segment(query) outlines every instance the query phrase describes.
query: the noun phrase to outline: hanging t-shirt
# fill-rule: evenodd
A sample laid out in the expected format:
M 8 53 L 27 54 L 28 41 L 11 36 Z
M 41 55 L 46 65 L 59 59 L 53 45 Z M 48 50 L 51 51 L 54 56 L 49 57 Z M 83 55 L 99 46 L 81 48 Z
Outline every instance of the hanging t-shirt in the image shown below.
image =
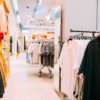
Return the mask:
M 83 40 L 72 40 L 68 42 L 66 42 L 64 43 L 61 53 L 59 60 L 59 65 L 61 68 L 61 92 L 66 94 L 69 98 L 71 100 L 73 100 L 73 94 L 75 78 L 75 71 L 78 70 L 82 60 L 84 54 L 84 50 L 86 50 L 82 48 L 86 48 L 87 45 L 89 41 L 86 41 L 86 42 Z
M 7 32 L 7 26 L 6 17 L 5 10 L 2 4 L 0 4 L 0 34 L 2 32 L 6 33 L 4 32 Z

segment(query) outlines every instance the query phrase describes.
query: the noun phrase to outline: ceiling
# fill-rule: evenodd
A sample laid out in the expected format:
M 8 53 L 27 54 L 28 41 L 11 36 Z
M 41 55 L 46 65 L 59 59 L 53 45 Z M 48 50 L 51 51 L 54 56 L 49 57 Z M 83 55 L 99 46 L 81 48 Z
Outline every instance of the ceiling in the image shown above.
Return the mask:
M 27 29 L 32 27 L 33 28 L 32 26 L 36 26 L 34 27 L 38 26 L 38 27 L 40 26 L 48 28 L 54 27 L 54 18 L 52 17 L 48 17 L 51 13 L 53 11 L 52 6 L 54 0 L 17 0 L 16 4 L 17 2 L 17 4 L 14 5 L 14 7 L 16 10 L 15 12 L 18 19 L 20 23 L 23 28 L 27 28 Z M 16 0 L 14 0 L 15 3 Z

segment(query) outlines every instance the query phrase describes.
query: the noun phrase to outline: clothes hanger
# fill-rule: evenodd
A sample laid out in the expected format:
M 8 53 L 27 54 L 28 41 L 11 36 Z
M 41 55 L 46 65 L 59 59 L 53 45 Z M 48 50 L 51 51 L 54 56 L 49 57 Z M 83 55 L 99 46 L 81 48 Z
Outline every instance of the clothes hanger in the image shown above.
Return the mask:
M 74 39 L 73 36 L 72 37 L 71 35 L 67 41 L 68 42 L 73 40 Z

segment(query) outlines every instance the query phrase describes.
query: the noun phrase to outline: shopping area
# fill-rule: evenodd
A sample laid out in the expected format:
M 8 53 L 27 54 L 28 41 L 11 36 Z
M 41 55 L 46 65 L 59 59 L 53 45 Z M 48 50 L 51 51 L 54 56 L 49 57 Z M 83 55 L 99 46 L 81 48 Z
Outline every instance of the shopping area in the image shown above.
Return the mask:
M 100 56 L 100 25 L 100 4 L 99 0 L 57 0 L 0 0 L 0 100 L 100 100 L 100 60 L 99 62 Z

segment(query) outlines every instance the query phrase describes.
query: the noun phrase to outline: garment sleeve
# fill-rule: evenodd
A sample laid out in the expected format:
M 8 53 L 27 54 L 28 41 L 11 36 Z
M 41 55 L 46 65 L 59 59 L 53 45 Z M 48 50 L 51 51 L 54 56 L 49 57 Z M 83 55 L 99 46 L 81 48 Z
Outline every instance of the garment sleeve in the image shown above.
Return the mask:
M 48 55 L 50 53 L 50 49 L 51 49 L 49 44 L 47 43 L 45 47 L 45 50 Z
M 54 49 L 54 44 L 50 44 L 52 45 L 52 49 L 51 53 L 54 54 L 55 48 Z
M 78 70 L 80 66 L 79 63 L 80 55 L 80 51 L 79 44 L 77 42 L 76 40 L 76 42 L 73 49 L 72 56 L 73 54 L 73 60 L 74 58 L 73 63 L 73 68 L 74 70 Z
M 39 44 L 39 46 L 38 53 L 41 54 L 41 48 L 42 44 Z
M 3 5 L 0 4 L 0 32 L 7 32 L 7 26 L 6 19 L 6 15 Z
M 78 73 L 79 74 L 83 74 L 85 77 L 86 73 L 87 66 L 88 58 L 88 46 L 87 46 L 82 60 Z
M 45 53 L 45 44 L 42 44 L 41 47 L 41 52 L 42 54 Z

